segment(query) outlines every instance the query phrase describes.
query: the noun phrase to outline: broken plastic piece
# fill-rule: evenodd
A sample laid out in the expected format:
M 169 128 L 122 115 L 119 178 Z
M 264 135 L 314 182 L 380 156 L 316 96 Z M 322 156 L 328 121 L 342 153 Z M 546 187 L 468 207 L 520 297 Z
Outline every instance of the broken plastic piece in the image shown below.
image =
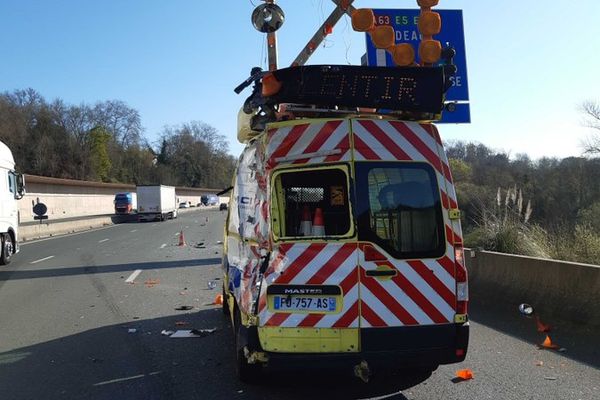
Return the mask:
M 536 315 L 535 320 L 536 318 L 537 330 L 539 332 L 541 332 L 546 333 L 551 331 L 551 326 L 543 323 L 540 319 L 539 316 Z
M 159 279 L 149 279 L 144 282 L 144 283 L 146 286 L 147 287 L 152 287 L 159 284 L 160 283 Z
M 170 335 L 171 338 L 188 338 L 205 337 L 215 332 L 217 328 L 214 328 L 210 329 L 201 329 L 183 330 L 179 330 Z
M 137 329 L 133 328 L 129 328 L 128 331 L 128 333 L 133 334 L 131 333 L 136 333 L 137 331 Z
M 172 331 L 162 330 L 161 333 L 161 335 L 167 336 L 171 336 L 171 335 L 176 332 Z
M 216 281 L 212 280 L 211 280 L 207 282 L 207 287 L 210 291 L 211 290 L 215 288 L 216 288 Z
M 214 300 L 214 304 L 218 305 L 222 305 L 223 303 L 223 296 L 224 295 L 220 294 L 216 296 Z
M 456 371 L 456 377 L 464 380 L 468 380 L 473 379 L 474 376 L 473 375 L 472 370 L 468 369 L 462 369 Z

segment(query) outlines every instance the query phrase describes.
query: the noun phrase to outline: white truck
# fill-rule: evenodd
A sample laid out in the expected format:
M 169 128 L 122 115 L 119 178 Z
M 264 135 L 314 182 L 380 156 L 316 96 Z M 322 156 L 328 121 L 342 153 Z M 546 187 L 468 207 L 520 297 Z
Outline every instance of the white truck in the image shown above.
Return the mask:
M 11 256 L 19 251 L 18 240 L 18 228 L 19 218 L 17 202 L 15 202 L 23 197 L 25 192 L 23 175 L 15 172 L 15 162 L 11 150 L 4 143 L 0 142 L 0 232 L 1 244 L 0 265 L 10 264 Z
M 160 185 L 141 185 L 136 188 L 137 195 L 138 215 L 138 221 L 157 220 L 163 221 L 168 218 L 172 219 L 177 217 L 177 200 L 175 192 L 175 187 Z

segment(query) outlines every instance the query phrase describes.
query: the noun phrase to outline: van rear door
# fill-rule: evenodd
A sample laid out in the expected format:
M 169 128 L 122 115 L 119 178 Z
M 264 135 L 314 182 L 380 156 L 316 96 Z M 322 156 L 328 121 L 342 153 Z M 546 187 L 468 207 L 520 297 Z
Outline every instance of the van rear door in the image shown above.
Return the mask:
M 448 215 L 448 198 L 446 181 L 451 181 L 448 168 L 442 157 L 443 151 L 434 126 L 396 121 L 355 120 L 352 125 L 355 148 L 356 209 L 359 246 L 358 257 L 360 284 L 361 337 L 363 350 L 406 350 L 421 346 L 425 347 L 451 345 L 454 337 L 444 338 L 441 330 L 433 330 L 426 328 L 453 324 L 456 311 L 456 289 L 453 233 Z M 406 332 L 406 327 L 414 327 L 413 332 L 420 332 L 416 341 L 384 340 L 390 332 Z

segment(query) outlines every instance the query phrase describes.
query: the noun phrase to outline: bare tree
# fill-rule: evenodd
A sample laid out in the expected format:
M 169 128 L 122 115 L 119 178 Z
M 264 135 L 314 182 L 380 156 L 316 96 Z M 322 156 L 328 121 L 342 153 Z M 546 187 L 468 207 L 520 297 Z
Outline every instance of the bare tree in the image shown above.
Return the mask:
M 591 134 L 585 139 L 583 140 L 582 145 L 584 148 L 584 153 L 591 155 L 600 155 L 600 103 L 589 100 L 582 103 L 580 107 L 581 112 L 584 114 L 584 125 L 595 130 L 595 132 Z

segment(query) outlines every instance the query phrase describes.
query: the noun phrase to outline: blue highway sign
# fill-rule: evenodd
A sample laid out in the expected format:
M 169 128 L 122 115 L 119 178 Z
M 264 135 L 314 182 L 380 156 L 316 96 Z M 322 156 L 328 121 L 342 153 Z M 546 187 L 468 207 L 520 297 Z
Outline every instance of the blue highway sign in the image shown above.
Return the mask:
M 468 87 L 465 44 L 462 10 L 436 10 L 442 18 L 442 28 L 440 34 L 433 38 L 439 40 L 444 48 L 448 44 L 456 50 L 456 56 L 453 61 L 457 67 L 458 72 L 452 79 L 453 84 L 446 94 L 446 101 L 457 102 L 454 112 L 444 111 L 441 122 L 456 123 L 470 123 L 470 113 Z M 396 43 L 410 43 L 415 50 L 415 54 L 418 54 L 418 48 L 420 37 L 417 24 L 420 10 L 416 9 L 373 9 L 377 25 L 389 25 L 394 28 L 396 36 Z M 394 66 L 391 56 L 387 51 L 375 48 L 368 33 L 366 34 L 367 50 L 367 66 Z

